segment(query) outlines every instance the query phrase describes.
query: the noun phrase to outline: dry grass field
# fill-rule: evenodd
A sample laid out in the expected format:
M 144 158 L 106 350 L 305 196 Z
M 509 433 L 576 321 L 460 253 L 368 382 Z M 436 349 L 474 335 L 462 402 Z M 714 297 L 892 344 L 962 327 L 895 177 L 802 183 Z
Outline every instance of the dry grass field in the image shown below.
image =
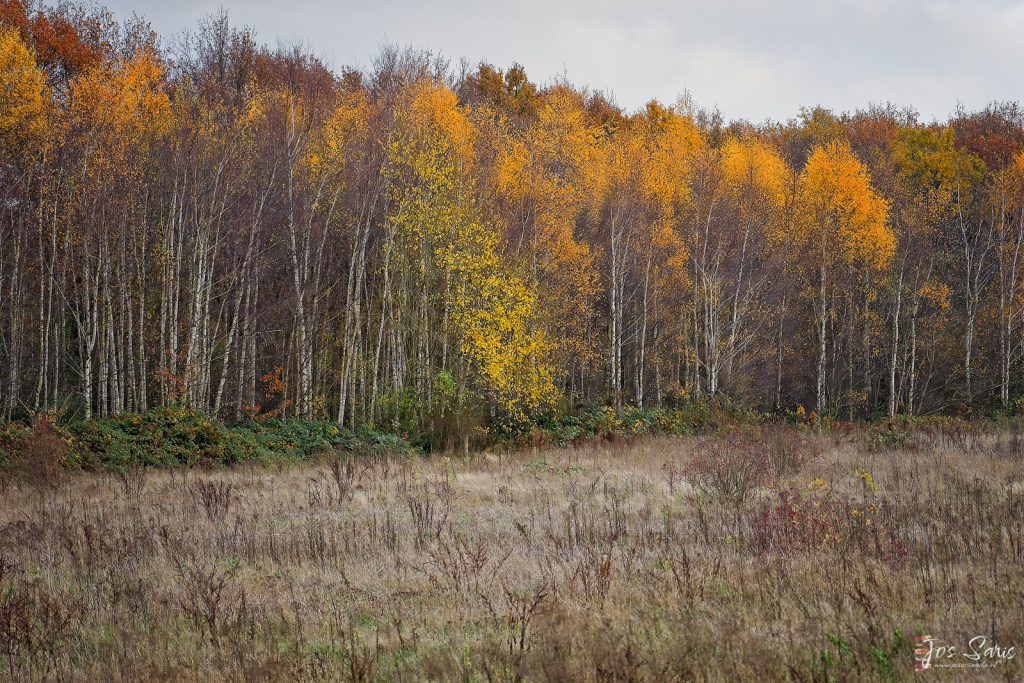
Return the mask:
M 864 433 L 818 436 L 780 427 L 737 436 L 637 441 L 457 458 L 324 458 L 314 463 L 209 471 L 169 470 L 6 479 L 0 511 L 0 680 L 461 680 L 645 680 L 903 680 L 921 676 L 960 680 L 1021 680 L 1024 643 L 1024 442 L 1012 432 L 957 430 L 918 435 L 899 447 L 870 442 Z M 932 660 L 933 670 L 915 674 L 915 636 L 957 648 L 952 658 Z

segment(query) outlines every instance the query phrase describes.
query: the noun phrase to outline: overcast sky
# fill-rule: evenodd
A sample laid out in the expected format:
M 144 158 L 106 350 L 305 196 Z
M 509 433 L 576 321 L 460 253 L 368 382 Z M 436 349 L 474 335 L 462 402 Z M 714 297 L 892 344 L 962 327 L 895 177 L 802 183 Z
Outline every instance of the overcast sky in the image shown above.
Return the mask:
M 501 67 L 521 62 L 532 80 L 544 83 L 564 73 L 574 83 L 612 93 L 619 104 L 634 110 L 653 97 L 670 104 L 686 89 L 700 106 L 720 108 L 727 119 L 784 120 L 796 115 L 801 105 L 822 105 L 841 112 L 887 102 L 915 107 L 924 120 L 945 119 L 960 103 L 973 110 L 993 100 L 1024 100 L 1024 0 L 707 0 L 643 0 L 612 2 L 597 0 L 508 0 L 497 4 L 478 0 L 286 0 L 224 0 L 233 24 L 253 27 L 262 43 L 305 43 L 334 68 L 348 65 L 367 67 L 382 44 L 409 45 L 476 62 L 483 59 Z M 166 38 L 191 28 L 217 5 L 193 0 L 107 0 L 106 4 L 123 20 L 138 11 Z

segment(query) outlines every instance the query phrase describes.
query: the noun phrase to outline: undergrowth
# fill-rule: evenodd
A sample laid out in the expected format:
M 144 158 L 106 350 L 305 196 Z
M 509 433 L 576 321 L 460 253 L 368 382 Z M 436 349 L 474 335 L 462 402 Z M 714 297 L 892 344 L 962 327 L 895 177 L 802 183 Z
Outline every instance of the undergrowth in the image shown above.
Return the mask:
M 368 429 L 348 430 L 332 422 L 279 418 L 263 418 L 235 424 L 226 424 L 189 407 L 165 405 L 142 414 L 130 413 L 61 425 L 44 416 L 37 417 L 33 427 L 12 423 L 0 427 L 0 467 L 13 468 L 38 449 L 41 430 L 53 444 L 59 444 L 60 463 L 67 468 L 91 470 L 102 469 L 121 470 L 137 466 L 169 467 L 184 466 L 225 466 L 253 460 L 266 463 L 284 459 L 304 460 L 325 452 L 338 450 L 371 455 L 414 453 L 415 449 L 401 436 L 381 433 Z

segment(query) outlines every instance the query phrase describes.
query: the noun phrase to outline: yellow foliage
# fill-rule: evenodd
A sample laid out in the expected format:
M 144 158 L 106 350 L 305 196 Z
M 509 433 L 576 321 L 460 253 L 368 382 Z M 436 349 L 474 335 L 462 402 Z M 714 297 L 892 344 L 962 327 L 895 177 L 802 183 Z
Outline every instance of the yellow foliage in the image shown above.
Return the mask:
M 565 88 L 555 88 L 544 95 L 538 106 L 536 122 L 522 132 L 500 131 L 495 163 L 495 188 L 510 228 L 529 251 L 526 261 L 532 264 L 533 286 L 538 289 L 538 307 L 546 313 L 547 324 L 560 342 L 560 351 L 566 358 L 586 354 L 583 331 L 590 313 L 591 301 L 598 291 L 598 279 L 590 246 L 576 239 L 574 230 L 578 216 L 592 199 L 593 180 L 598 160 L 597 131 L 588 124 L 579 95 Z
M 892 150 L 892 156 L 897 168 L 901 187 L 906 197 L 901 203 L 902 221 L 918 230 L 931 231 L 941 224 L 957 202 L 965 205 L 970 203 L 972 194 L 981 187 L 986 172 L 982 161 L 965 149 L 956 147 L 952 125 L 938 129 L 930 128 L 923 129 L 909 128 L 901 129 Z
M 450 272 L 462 274 L 454 303 L 454 321 L 461 335 L 461 349 L 481 375 L 482 384 L 497 400 L 503 409 L 510 412 L 528 412 L 553 403 L 557 396 L 552 367 L 547 361 L 550 351 L 550 345 L 543 331 L 535 328 L 536 298 L 522 279 L 496 269 L 478 269 L 475 273 L 465 266 L 473 263 L 472 254 L 453 252 L 445 261 Z M 485 263 L 491 260 L 484 255 L 476 262 Z
M 341 173 L 347 168 L 351 159 L 351 146 L 367 129 L 369 122 L 369 105 L 362 90 L 357 90 L 341 94 L 337 105 L 311 145 L 308 153 L 310 166 L 317 173 Z
M 0 26 L 0 137 L 16 140 L 42 140 L 47 130 L 47 94 L 45 73 L 37 66 L 33 52 L 23 42 L 18 31 L 11 27 Z
M 538 121 L 522 134 L 505 136 L 499 148 L 496 163 L 496 183 L 499 194 L 508 201 L 531 201 L 557 215 L 559 220 L 572 220 L 580 203 L 586 199 L 597 159 L 595 141 L 598 134 L 586 122 L 581 106 L 574 94 L 557 88 L 545 96 L 538 113 Z
M 667 208 L 686 201 L 690 195 L 689 180 L 693 166 L 693 161 L 705 148 L 705 140 L 690 118 L 652 101 L 638 120 L 639 146 L 628 150 L 630 158 L 621 158 L 622 162 L 637 164 L 641 174 L 643 195 L 658 201 L 662 206 Z
M 663 218 L 673 214 L 690 199 L 690 180 L 698 159 L 707 152 L 707 143 L 690 118 L 651 101 L 645 111 L 633 116 L 625 127 L 615 132 L 602 148 L 603 155 L 593 182 L 594 188 L 592 195 L 597 202 L 609 196 L 617 195 L 629 203 L 646 202 L 656 215 Z
M 389 149 L 389 172 L 392 182 L 392 212 L 389 217 L 400 245 L 397 255 L 409 271 L 433 284 L 431 291 L 445 292 L 445 308 L 451 312 L 452 327 L 461 351 L 475 373 L 478 385 L 509 412 L 527 412 L 552 402 L 556 395 L 548 340 L 536 323 L 537 312 L 536 295 L 521 278 L 510 272 L 500 257 L 497 231 L 485 219 L 475 199 L 471 147 L 476 131 L 452 92 L 442 86 L 427 82 L 414 85 L 397 116 L 400 129 Z
M 652 246 L 655 252 L 661 255 L 662 267 L 658 269 L 659 281 L 659 288 L 668 291 L 684 291 L 690 286 L 687 265 L 690 254 L 685 242 L 669 221 L 662 221 L 656 226 L 652 236 Z
M 789 168 L 774 147 L 760 140 L 730 138 L 723 145 L 721 151 L 721 167 L 726 184 L 730 191 L 739 196 L 751 194 L 763 197 L 777 208 L 785 204 L 788 190 L 790 174 Z

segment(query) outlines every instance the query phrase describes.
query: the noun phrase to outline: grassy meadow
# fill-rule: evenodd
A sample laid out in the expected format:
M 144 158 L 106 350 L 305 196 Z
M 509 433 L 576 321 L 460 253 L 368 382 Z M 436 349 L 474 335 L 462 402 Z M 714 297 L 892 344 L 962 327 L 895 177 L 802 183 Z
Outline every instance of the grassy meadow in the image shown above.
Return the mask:
M 922 673 L 989 680 L 1019 680 L 1022 657 L 1007 658 L 1005 648 L 1024 646 L 1024 441 L 1014 430 L 960 426 L 886 438 L 861 430 L 822 434 L 785 426 L 750 427 L 722 436 L 618 439 L 565 448 L 543 447 L 462 457 L 329 453 L 317 459 L 211 468 L 130 468 L 115 472 L 72 473 L 60 469 L 4 474 L 0 512 L 0 678 L 15 680 L 460 680 L 649 680 L 903 680 L 914 676 L 916 636 L 956 646 L 958 663 L 969 639 L 985 635 L 987 667 Z

